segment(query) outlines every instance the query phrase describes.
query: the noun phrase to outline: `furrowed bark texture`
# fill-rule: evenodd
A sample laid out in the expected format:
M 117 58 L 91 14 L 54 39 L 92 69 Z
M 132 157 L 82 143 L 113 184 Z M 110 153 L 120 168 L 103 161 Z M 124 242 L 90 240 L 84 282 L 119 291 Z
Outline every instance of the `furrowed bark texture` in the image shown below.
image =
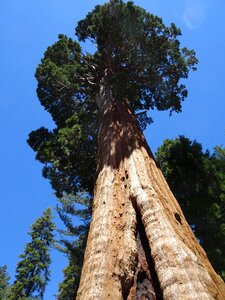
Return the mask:
M 204 251 L 199 244 L 184 217 L 180 207 L 170 190 L 150 151 L 142 134 L 139 129 L 126 101 L 115 101 L 105 101 L 102 109 L 99 143 L 97 177 L 95 184 L 95 193 L 92 218 L 77 299 L 83 300 L 128 299 L 153 299 L 184 300 L 225 299 L 225 286 L 223 281 L 215 272 L 211 266 Z

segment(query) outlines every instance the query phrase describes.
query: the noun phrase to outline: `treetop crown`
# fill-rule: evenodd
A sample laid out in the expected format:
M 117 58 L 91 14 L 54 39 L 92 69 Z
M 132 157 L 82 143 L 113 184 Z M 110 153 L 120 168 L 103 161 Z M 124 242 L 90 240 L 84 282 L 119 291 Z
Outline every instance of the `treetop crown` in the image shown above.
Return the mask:
M 77 23 L 76 32 L 79 41 L 91 40 L 96 46 L 96 51 L 92 54 L 83 53 L 79 43 L 61 34 L 58 41 L 47 49 L 41 63 L 37 69 L 36 76 L 38 83 L 38 95 L 42 104 L 52 115 L 54 120 L 58 124 L 72 115 L 77 104 L 93 102 L 103 86 L 111 91 L 115 98 L 120 99 L 128 98 L 134 111 L 148 109 L 167 110 L 181 112 L 181 103 L 187 95 L 187 91 L 184 85 L 180 80 L 188 77 L 189 70 L 194 70 L 197 62 L 194 51 L 180 47 L 179 37 L 182 32 L 173 24 L 166 26 L 160 18 L 135 5 L 131 1 L 125 2 L 117 0 L 112 0 L 103 5 L 98 5 L 82 20 Z

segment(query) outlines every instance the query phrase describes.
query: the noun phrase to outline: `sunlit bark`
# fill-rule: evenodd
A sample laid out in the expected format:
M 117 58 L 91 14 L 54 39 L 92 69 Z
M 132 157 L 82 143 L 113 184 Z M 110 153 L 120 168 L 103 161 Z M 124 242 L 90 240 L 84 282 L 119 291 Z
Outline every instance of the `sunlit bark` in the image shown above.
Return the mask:
M 126 101 L 110 101 L 104 101 L 100 117 L 99 147 L 97 161 L 97 172 L 93 210 L 93 215 L 86 250 L 80 285 L 78 292 L 77 299 L 83 300 L 96 299 L 100 300 L 111 299 L 145 299 L 143 295 L 148 295 L 149 299 L 190 299 L 225 299 L 225 286 L 222 280 L 212 268 L 205 254 L 188 225 L 178 204 L 171 192 L 149 149 L 143 136 L 139 129 Z

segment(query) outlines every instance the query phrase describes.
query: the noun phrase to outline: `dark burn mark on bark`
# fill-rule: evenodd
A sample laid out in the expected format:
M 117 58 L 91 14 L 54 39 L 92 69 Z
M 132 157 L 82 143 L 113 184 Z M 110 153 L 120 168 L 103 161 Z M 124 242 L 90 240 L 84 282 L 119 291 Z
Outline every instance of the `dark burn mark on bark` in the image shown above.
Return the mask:
M 125 284 L 125 280 L 121 281 L 122 285 L 122 295 L 124 300 L 162 300 L 163 298 L 162 293 L 157 275 L 155 269 L 154 263 L 151 255 L 151 251 L 142 221 L 140 214 L 137 209 L 135 209 L 137 217 L 136 237 L 138 254 L 134 276 L 133 281 Z M 134 203 L 136 201 L 131 201 Z
M 151 251 L 142 221 L 141 216 L 138 210 L 136 208 L 137 222 L 137 237 L 138 253 L 139 259 L 141 266 L 137 276 L 137 282 L 136 299 L 138 300 L 147 299 L 152 300 L 154 299 L 159 300 L 163 299 L 157 274 L 156 274 L 154 262 L 151 255 Z
M 179 215 L 176 211 L 176 213 L 174 213 L 174 215 L 177 221 L 181 224 L 182 224 L 182 222 L 180 214 Z

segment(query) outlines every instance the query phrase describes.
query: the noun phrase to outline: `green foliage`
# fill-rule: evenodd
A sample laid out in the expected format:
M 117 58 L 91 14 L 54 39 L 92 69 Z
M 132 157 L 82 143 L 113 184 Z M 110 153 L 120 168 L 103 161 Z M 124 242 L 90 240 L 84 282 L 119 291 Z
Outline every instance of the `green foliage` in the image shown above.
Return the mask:
M 45 55 L 37 69 L 35 76 L 38 82 L 37 93 L 41 103 L 50 114 L 57 125 L 60 126 L 70 117 L 71 117 L 75 108 L 75 100 L 80 103 L 82 99 L 79 97 L 80 88 L 79 79 L 77 78 L 77 74 L 82 65 L 79 62 L 79 57 L 81 50 L 79 44 L 75 42 L 63 35 L 59 35 L 59 41 L 46 50 Z
M 29 134 L 28 144 L 36 151 L 36 159 L 37 159 L 44 164 L 43 172 L 43 176 L 49 179 L 53 188 L 56 192 L 56 197 L 62 197 L 64 193 L 75 194 L 82 188 L 91 192 L 96 163 L 95 158 L 97 143 L 97 133 L 95 125 L 95 120 L 93 120 L 93 128 L 90 123 L 92 118 L 88 119 L 88 117 L 80 111 L 78 116 L 76 113 L 65 122 L 65 127 L 55 129 L 51 132 L 44 128 L 43 127 Z
M 80 49 L 78 44 L 60 34 L 59 41 L 47 49 L 41 64 L 37 67 L 36 76 L 38 84 L 37 92 L 41 103 L 51 115 L 57 126 L 52 132 L 43 127 L 30 133 L 28 141 L 29 145 L 33 148 L 36 153 L 36 158 L 44 164 L 43 172 L 43 176 L 49 179 L 53 188 L 56 192 L 57 197 L 62 197 L 63 193 L 76 193 L 81 187 L 90 190 L 90 188 L 95 168 L 95 157 L 97 142 L 97 112 L 95 103 L 86 94 L 81 92 L 84 88 L 81 79 L 78 80 L 82 84 L 78 87 L 77 71 L 83 68 L 78 56 Z M 89 160 L 85 159 L 88 155 Z
M 86 244 L 87 236 L 90 222 L 91 214 L 91 204 L 92 202 L 90 198 L 87 194 L 82 193 L 75 196 L 66 196 L 60 200 L 61 206 L 57 206 L 57 211 L 67 230 L 58 230 L 62 237 L 60 241 L 58 246 L 59 250 L 67 254 L 68 259 L 68 263 L 67 267 L 63 270 L 64 276 L 63 282 L 59 283 L 59 289 L 57 297 L 58 300 L 74 300 L 78 289 L 83 261 L 84 251 Z M 75 220 L 78 225 L 74 226 Z
M 9 282 L 10 277 L 8 275 L 7 268 L 6 264 L 5 266 L 0 266 L 0 299 L 3 300 L 7 300 L 9 296 L 10 289 Z
M 50 278 L 49 266 L 51 262 L 49 252 L 51 246 L 53 245 L 54 241 L 53 231 L 55 227 L 52 221 L 51 210 L 48 208 L 43 214 L 40 218 L 38 218 L 32 226 L 29 234 L 31 237 L 31 242 L 27 243 L 23 254 L 20 255 L 21 260 L 18 262 L 16 270 L 16 278 L 14 283 L 12 286 L 11 293 L 9 299 L 16 300 L 20 299 L 23 300 L 31 298 L 32 299 L 43 299 L 43 295 L 45 290 L 46 285 Z
M 68 257 L 68 259 L 69 263 L 63 271 L 64 277 L 63 281 L 59 285 L 59 289 L 57 297 L 57 300 L 74 300 L 76 296 L 79 284 L 81 270 L 80 266 L 77 265 L 77 260 L 75 261 L 71 258 L 73 257 Z
M 84 252 L 86 244 L 88 229 L 84 234 L 80 234 L 77 240 L 72 244 L 67 245 L 68 260 L 68 264 L 64 270 L 63 271 L 64 277 L 63 281 L 59 284 L 59 288 L 57 298 L 59 300 L 74 300 L 76 296 L 79 285 L 80 277 L 82 268 Z
M 201 144 L 191 141 L 187 138 L 181 136 L 174 140 L 165 140 L 163 144 L 158 150 L 156 154 L 156 158 L 166 179 L 169 184 L 172 191 L 179 202 L 188 221 L 206 252 L 212 264 L 217 272 L 224 277 L 225 267 L 225 177 L 224 173 L 225 165 L 225 149 L 221 147 L 215 147 L 215 151 L 211 156 L 208 151 L 203 152 Z

